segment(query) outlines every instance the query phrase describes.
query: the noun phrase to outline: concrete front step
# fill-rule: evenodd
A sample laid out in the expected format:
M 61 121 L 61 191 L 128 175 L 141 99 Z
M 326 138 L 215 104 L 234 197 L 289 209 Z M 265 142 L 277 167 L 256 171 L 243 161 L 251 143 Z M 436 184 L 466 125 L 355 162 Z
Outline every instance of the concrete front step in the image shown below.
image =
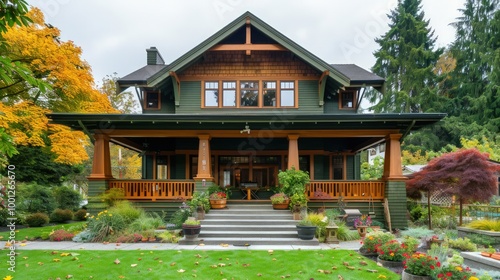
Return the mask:
M 239 246 L 264 245 L 283 245 L 306 246 L 319 246 L 319 241 L 315 238 L 312 240 L 302 240 L 298 238 L 200 238 L 197 240 L 191 241 L 183 239 L 182 238 L 179 242 L 180 245 L 197 245 L 201 244 L 208 245 L 228 245 Z
M 239 219 L 231 220 L 216 218 L 211 219 L 205 219 L 201 221 L 201 226 L 210 225 L 218 225 L 222 226 L 235 225 L 245 225 L 249 226 L 264 225 L 291 225 L 295 226 L 297 223 L 297 221 L 290 219 L 282 220 L 284 219 L 268 219 L 264 220 L 248 219 Z
M 203 224 L 202 227 L 203 231 L 207 230 L 214 231 L 227 231 L 225 232 L 234 231 L 247 231 L 258 232 L 281 231 L 288 230 L 292 231 L 296 231 L 296 226 L 293 224 L 287 224 L 281 225 L 283 224 L 275 225 L 277 224 L 266 225 L 246 224 L 234 225 L 230 225 L 224 224 L 226 225 L 215 224 L 211 225 Z
M 219 237 L 230 238 L 234 237 L 249 238 L 297 238 L 297 230 L 279 231 L 256 232 L 254 231 L 214 231 L 202 229 L 199 235 L 200 238 L 213 237 Z
M 309 246 L 319 246 L 318 239 L 308 240 L 302 240 L 298 238 L 296 227 L 296 223 L 290 211 L 282 210 L 273 210 L 270 202 L 258 203 L 232 202 L 224 209 L 212 210 L 205 215 L 205 219 L 201 221 L 202 228 L 198 240 L 192 240 L 181 239 L 178 244 L 198 244 L 202 243 L 208 245 L 228 244 L 238 246 L 265 245 L 286 245 Z

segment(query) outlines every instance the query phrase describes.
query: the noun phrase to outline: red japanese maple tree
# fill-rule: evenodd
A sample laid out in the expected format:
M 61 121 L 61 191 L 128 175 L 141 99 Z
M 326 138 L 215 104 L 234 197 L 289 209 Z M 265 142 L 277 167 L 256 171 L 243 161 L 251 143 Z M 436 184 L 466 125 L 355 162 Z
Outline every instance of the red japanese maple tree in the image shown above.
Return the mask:
M 421 171 L 414 173 L 410 180 L 406 181 L 407 196 L 411 198 L 421 198 L 421 192 L 427 192 L 429 198 L 434 191 L 440 190 L 444 195 L 456 196 L 460 204 L 460 217 L 459 224 L 462 225 L 462 207 L 463 203 L 474 202 L 486 202 L 497 192 L 497 176 L 496 172 L 500 172 L 500 165 L 494 163 L 488 160 L 488 154 L 481 153 L 476 149 L 469 149 L 445 154 L 430 161 Z M 431 228 L 430 209 L 429 210 L 429 228 Z

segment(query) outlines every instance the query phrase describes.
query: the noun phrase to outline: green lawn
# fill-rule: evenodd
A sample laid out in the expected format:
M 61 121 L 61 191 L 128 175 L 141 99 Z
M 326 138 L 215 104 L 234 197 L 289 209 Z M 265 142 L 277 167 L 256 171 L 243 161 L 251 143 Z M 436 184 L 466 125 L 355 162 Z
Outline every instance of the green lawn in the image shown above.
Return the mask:
M 339 274 L 345 279 L 400 279 L 400 276 L 351 251 L 343 250 L 309 250 L 275 251 L 271 254 L 267 251 L 237 250 L 205 251 L 199 250 L 129 251 L 94 251 L 82 250 L 70 252 L 66 251 L 30 250 L 18 250 L 16 272 L 10 274 L 14 280 L 23 279 L 151 279 L 300 279 L 340 279 Z M 2 262 L 0 275 L 8 271 L 6 264 Z
M 63 224 L 51 226 L 39 227 L 26 228 L 20 229 L 16 231 L 16 240 L 21 240 L 25 239 L 30 240 L 38 239 L 45 234 L 48 235 L 49 233 L 58 229 L 64 229 L 69 230 L 71 227 L 76 228 L 80 227 L 87 222 L 75 222 L 73 223 Z M 7 240 L 10 233 L 9 231 L 5 232 L 0 232 L 0 240 Z

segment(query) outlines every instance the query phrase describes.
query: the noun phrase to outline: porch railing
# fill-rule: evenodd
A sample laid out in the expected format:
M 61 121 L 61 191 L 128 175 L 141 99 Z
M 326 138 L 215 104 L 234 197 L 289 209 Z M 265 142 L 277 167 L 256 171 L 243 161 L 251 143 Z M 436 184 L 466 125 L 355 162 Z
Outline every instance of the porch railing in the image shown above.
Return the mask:
M 128 199 L 150 199 L 154 201 L 158 199 L 191 199 L 195 185 L 194 181 L 182 180 L 171 180 L 167 181 L 149 180 L 113 180 L 109 182 L 109 188 L 119 188 L 124 190 L 125 198 Z
M 338 199 L 341 195 L 344 200 L 349 200 L 374 199 L 378 200 L 384 198 L 385 190 L 385 181 L 312 181 L 308 184 L 306 194 L 309 199 Z

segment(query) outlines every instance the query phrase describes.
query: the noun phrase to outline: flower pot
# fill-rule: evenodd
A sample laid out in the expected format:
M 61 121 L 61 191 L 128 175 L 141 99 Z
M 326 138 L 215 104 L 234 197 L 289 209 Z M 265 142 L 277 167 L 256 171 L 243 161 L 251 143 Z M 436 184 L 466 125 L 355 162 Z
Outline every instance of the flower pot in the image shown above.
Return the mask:
M 361 237 L 365 237 L 366 235 L 368 226 L 357 226 L 356 228 L 358 232 Z
M 289 209 L 289 200 L 286 200 L 282 203 L 277 203 L 273 204 L 273 209 L 278 210 L 285 210 Z
M 183 224 L 182 226 L 183 234 L 186 239 L 191 239 L 189 240 L 195 239 L 197 238 L 201 230 L 201 225 L 187 225 Z
M 380 259 L 380 255 L 378 258 L 377 256 L 377 263 L 380 263 L 383 267 L 390 268 L 394 268 L 396 269 L 401 268 L 401 270 L 404 266 L 403 261 L 392 261 Z
M 487 252 L 481 252 L 481 255 L 485 257 L 491 257 L 492 254 Z
M 500 253 L 495 253 L 491 255 L 491 259 L 492 258 L 496 260 L 500 260 Z
M 212 209 L 224 209 L 226 206 L 227 199 L 210 199 L 210 204 Z
M 299 212 L 293 212 L 293 219 L 296 220 L 301 220 L 301 213 Z
M 303 240 L 312 240 L 315 236 L 317 226 L 305 226 L 297 225 L 296 227 L 297 229 L 298 237 Z
M 402 275 L 402 280 L 429 280 L 432 278 L 429 276 L 424 276 L 414 275 L 407 272 L 405 271 L 407 270 L 403 270 Z

